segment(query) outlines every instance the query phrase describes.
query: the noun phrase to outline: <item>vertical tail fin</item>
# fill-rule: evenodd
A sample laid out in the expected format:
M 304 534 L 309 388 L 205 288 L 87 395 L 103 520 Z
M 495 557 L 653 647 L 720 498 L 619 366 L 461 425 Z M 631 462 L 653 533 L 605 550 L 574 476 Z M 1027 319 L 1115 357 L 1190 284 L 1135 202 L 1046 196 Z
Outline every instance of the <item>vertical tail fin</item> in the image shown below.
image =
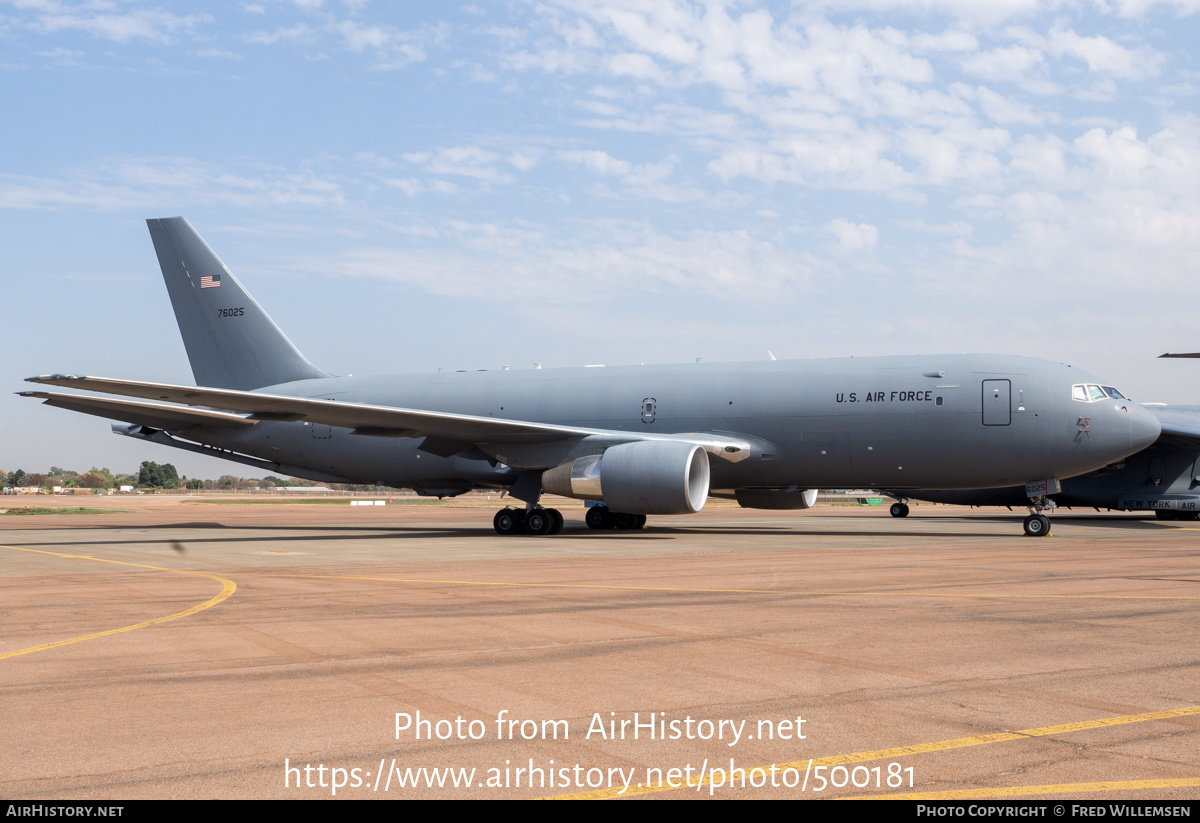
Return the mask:
M 148 226 L 196 382 L 200 386 L 247 390 L 299 380 L 331 376 L 308 362 L 183 217 L 147 220 Z

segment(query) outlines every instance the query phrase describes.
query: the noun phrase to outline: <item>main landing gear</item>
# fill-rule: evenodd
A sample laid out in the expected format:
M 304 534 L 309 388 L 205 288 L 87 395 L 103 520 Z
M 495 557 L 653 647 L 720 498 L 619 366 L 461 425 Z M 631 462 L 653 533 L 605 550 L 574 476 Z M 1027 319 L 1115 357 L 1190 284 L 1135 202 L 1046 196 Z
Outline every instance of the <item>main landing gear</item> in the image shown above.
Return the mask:
M 606 506 L 592 506 L 587 509 L 585 521 L 589 528 L 596 530 L 609 530 L 613 529 L 628 530 L 642 529 L 646 522 L 646 515 L 638 515 L 614 512 L 610 511 Z
M 909 506 L 903 502 L 896 502 L 891 505 L 889 511 L 892 517 L 900 518 L 907 517 L 910 511 Z
M 546 509 L 539 506 L 526 511 L 512 508 L 506 508 L 498 511 L 494 517 L 493 524 L 496 532 L 501 535 L 528 534 L 537 536 L 558 534 L 563 530 L 564 518 L 557 509 Z

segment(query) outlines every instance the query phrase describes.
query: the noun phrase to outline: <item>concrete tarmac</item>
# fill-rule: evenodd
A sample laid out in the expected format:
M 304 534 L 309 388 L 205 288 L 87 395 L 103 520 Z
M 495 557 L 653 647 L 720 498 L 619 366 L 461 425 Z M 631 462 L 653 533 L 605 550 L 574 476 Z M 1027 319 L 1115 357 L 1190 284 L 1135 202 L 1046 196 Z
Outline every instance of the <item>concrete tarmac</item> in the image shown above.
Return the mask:
M 498 537 L 489 506 L 233 505 L 143 497 L 101 502 L 133 511 L 95 515 L 0 516 L 0 796 L 25 799 L 535 797 L 908 797 L 1077 798 L 1107 802 L 1200 797 L 1200 682 L 1196 642 L 1200 609 L 1200 523 L 1160 522 L 1139 514 L 1057 513 L 1050 538 L 1026 538 L 1017 513 L 919 505 L 901 521 L 876 508 L 820 508 L 803 512 L 750 512 L 720 507 L 688 518 L 652 518 L 643 531 L 596 533 L 583 527 L 581 508 L 565 509 L 568 530 L 556 537 Z

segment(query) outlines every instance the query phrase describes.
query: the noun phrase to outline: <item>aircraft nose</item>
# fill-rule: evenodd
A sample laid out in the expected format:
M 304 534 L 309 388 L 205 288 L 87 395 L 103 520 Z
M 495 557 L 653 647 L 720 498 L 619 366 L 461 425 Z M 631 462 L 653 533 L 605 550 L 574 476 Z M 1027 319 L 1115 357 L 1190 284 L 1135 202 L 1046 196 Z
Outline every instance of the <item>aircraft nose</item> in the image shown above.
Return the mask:
M 1154 443 L 1161 434 L 1161 423 L 1152 413 L 1139 406 L 1131 405 L 1129 409 L 1131 420 L 1131 446 L 1138 450 L 1144 449 Z

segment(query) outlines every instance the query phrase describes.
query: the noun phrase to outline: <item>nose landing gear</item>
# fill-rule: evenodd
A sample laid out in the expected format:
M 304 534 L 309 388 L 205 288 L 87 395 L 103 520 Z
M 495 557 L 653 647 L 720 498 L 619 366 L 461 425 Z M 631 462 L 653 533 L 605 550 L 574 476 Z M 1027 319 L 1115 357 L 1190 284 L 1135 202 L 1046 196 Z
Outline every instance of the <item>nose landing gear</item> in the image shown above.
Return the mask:
M 1024 521 L 1024 531 L 1027 536 L 1037 537 L 1050 535 L 1050 521 L 1044 515 L 1038 514 L 1030 514 Z
M 1048 501 L 1047 496 L 1039 496 L 1030 499 L 1030 514 L 1024 521 L 1024 532 L 1027 536 L 1036 537 L 1050 536 L 1050 520 L 1041 513 L 1046 508 Z

